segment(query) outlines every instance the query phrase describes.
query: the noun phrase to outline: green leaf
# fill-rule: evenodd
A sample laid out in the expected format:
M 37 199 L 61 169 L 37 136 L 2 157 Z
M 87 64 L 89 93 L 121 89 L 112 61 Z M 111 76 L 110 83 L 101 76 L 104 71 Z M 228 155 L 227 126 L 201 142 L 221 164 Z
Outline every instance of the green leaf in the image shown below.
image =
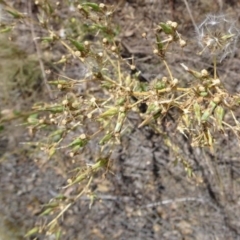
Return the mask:
M 5 27 L 4 29 L 0 30 L 0 33 L 5 33 L 9 32 L 14 28 L 12 27 Z
M 89 7 L 94 11 L 99 12 L 100 10 L 100 8 L 98 4 L 89 2 L 84 2 L 86 3 L 82 3 L 82 6 L 86 6 Z
M 27 120 L 29 124 L 33 124 L 33 125 L 38 123 L 39 122 L 38 118 L 38 114 L 33 114 L 29 116 Z
M 113 136 L 113 134 L 112 133 L 108 133 L 110 134 L 106 134 L 99 142 L 99 145 L 103 145 L 110 140 Z
M 33 228 L 26 233 L 25 236 L 25 237 L 29 237 L 39 232 L 39 228 L 37 227 L 35 227 Z
M 56 232 L 56 240 L 60 240 L 61 235 L 61 231 L 60 230 Z
M 78 51 L 83 52 L 85 50 L 85 46 L 81 43 L 71 38 L 69 38 L 70 42 L 75 46 Z
M 162 43 L 159 35 L 156 35 L 156 39 L 157 43 L 156 41 L 159 52 L 160 51 L 162 51 L 164 46 L 163 43 Z
M 46 109 L 42 109 L 48 111 L 49 111 L 53 113 L 60 113 L 64 111 L 64 107 L 62 106 L 54 106 L 52 107 L 47 107 Z
M 169 34 L 173 35 L 172 34 L 174 33 L 174 29 L 170 26 L 168 24 L 160 22 L 162 23 L 158 24 L 160 25 L 164 33 Z
M 67 146 L 72 147 L 83 147 L 87 144 L 88 140 L 86 139 L 82 139 L 78 138 L 76 139 Z
M 24 15 L 24 14 L 21 13 L 14 9 L 7 9 L 5 10 L 15 18 L 18 19 L 26 17 Z
M 42 216 L 49 215 L 53 210 L 53 208 L 47 208 L 45 211 L 40 214 L 40 216 Z

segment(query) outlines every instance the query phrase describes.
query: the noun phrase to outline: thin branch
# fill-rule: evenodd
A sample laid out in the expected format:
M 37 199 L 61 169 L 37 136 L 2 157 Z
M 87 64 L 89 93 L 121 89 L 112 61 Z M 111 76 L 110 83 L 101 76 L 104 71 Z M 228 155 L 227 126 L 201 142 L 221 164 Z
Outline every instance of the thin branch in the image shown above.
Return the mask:
M 45 71 L 43 62 L 41 56 L 42 56 L 41 51 L 41 50 L 38 45 L 36 36 L 35 32 L 34 25 L 31 20 L 33 19 L 33 17 L 31 7 L 31 1 L 29 1 L 28 5 L 28 9 L 31 23 L 30 24 L 31 31 L 32 37 L 37 53 L 39 63 L 41 71 L 44 84 L 48 92 L 50 99 L 54 99 L 54 97 L 52 93 L 51 89 L 48 83 L 46 73 Z
M 142 208 L 150 208 L 162 205 L 165 205 L 173 203 L 184 202 L 193 202 L 191 201 L 195 202 L 206 203 L 208 202 L 209 204 L 209 201 L 206 201 L 202 198 L 186 197 L 186 198 L 170 199 L 165 200 L 153 203 L 148 204 L 141 207 Z M 218 210 L 216 206 L 210 203 L 211 206 L 217 210 Z
M 187 10 L 192 22 L 196 32 L 199 34 L 199 31 L 197 27 L 196 23 L 194 19 L 191 11 L 188 4 L 187 0 L 183 0 L 186 6 Z

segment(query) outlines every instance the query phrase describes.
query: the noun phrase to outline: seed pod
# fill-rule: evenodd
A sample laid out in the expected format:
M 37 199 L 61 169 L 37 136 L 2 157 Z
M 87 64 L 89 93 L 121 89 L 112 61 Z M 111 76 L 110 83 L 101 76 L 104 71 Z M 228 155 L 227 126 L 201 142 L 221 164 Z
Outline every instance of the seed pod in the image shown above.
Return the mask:
M 104 118 L 113 116 L 117 114 L 119 110 L 119 108 L 113 107 L 107 110 L 103 113 L 99 115 L 99 118 Z
M 116 126 L 115 125 L 114 133 L 116 134 L 120 133 L 120 132 L 122 128 L 122 126 L 126 117 L 126 112 L 119 112 L 119 113 Z
M 187 128 L 189 128 L 190 125 L 189 116 L 188 114 L 184 114 L 182 117 L 182 119 L 184 122 Z
M 50 136 L 49 134 L 49 138 L 52 140 L 50 141 L 57 142 L 61 139 L 63 134 L 65 130 L 66 129 L 62 129 L 54 131 Z
M 83 147 L 87 144 L 88 140 L 86 139 L 82 139 L 78 138 L 76 139 L 67 146 L 70 147 L 75 147 L 73 148 L 77 147 L 78 148 Z
M 50 111 L 52 113 L 60 113 L 64 111 L 64 107 L 62 106 L 52 106 L 54 107 L 49 107 L 45 109 L 42 110 L 45 110 Z
M 207 142 L 211 149 L 214 150 L 212 149 L 213 145 L 213 139 L 209 129 L 207 131 L 207 139 L 208 141 Z
M 113 134 L 112 133 L 108 133 L 110 134 L 106 134 L 99 142 L 99 145 L 103 145 L 109 141 L 113 136 Z
M 194 70 L 190 69 L 188 69 L 188 72 L 192 74 L 192 75 L 198 79 L 201 79 L 202 78 L 202 74 Z
M 222 123 L 224 115 L 224 111 L 223 107 L 219 106 L 217 106 L 214 111 L 214 115 L 217 123 L 217 127 L 219 127 L 219 129 L 223 129 Z
M 125 97 L 121 97 L 123 98 L 119 98 L 116 102 L 116 105 L 121 106 L 126 102 L 126 98 Z
M 208 110 L 205 110 L 201 118 L 202 123 L 203 122 L 207 121 L 210 116 L 213 112 L 215 108 L 217 105 L 215 102 L 211 101 L 207 109 Z
M 208 92 L 200 92 L 200 96 L 204 97 L 208 96 Z
M 194 103 L 193 107 L 196 118 L 198 122 L 199 125 L 201 121 L 201 108 L 199 104 L 198 103 Z

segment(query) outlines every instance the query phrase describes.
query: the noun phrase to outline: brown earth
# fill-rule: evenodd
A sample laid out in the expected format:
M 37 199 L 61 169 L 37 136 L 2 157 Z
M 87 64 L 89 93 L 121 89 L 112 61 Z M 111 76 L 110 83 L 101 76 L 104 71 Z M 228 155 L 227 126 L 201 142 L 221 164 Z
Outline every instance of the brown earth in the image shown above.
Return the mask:
M 197 178 L 188 178 L 182 164 L 175 164 L 176 157 L 165 144 L 163 137 L 155 133 L 148 126 L 141 129 L 135 128 L 139 120 L 133 116 L 130 120 L 133 126 L 130 134 L 125 136 L 121 147 L 115 151 L 113 159 L 112 172 L 95 180 L 92 190 L 98 197 L 91 207 L 89 196 L 84 196 L 65 214 L 62 223 L 65 234 L 62 239 L 71 240 L 90 240 L 111 239 L 127 240 L 164 239 L 168 240 L 191 239 L 201 240 L 210 239 L 240 239 L 240 173 L 239 144 L 231 134 L 218 139 L 215 154 L 200 148 L 193 149 L 183 137 L 169 134 L 174 137 L 183 154 L 192 165 Z M 23 231 L 31 227 L 36 220 L 40 206 L 55 196 L 66 181 L 66 172 L 69 167 L 68 158 L 59 153 L 57 162 L 53 161 L 47 162 L 45 155 L 19 142 L 31 141 L 31 139 L 19 122 L 11 122 L 5 126 L 0 142 L 0 240 L 23 239 Z M 178 64 L 183 62 L 196 69 L 211 68 L 211 63 L 194 54 L 196 46 L 195 41 L 195 31 L 190 17 L 183 1 L 178 0 L 110 1 L 104 2 L 117 5 L 114 16 L 114 21 L 121 26 L 121 33 L 119 37 L 123 43 L 125 50 L 123 54 L 134 57 L 134 62 L 148 80 L 164 75 L 163 68 L 152 52 L 152 45 L 154 41 L 152 30 L 158 22 L 171 19 L 179 23 L 180 32 L 191 40 L 185 51 L 177 48 L 169 60 L 175 73 L 184 77 L 186 73 Z M 240 26 L 239 21 L 240 5 L 237 1 L 205 0 L 189 1 L 189 6 L 197 23 L 201 23 L 208 13 L 224 12 L 236 20 L 236 24 Z M 219 69 L 219 75 L 224 76 L 222 80 L 228 89 L 233 92 L 240 91 L 239 68 L 239 50 L 232 59 L 224 61 Z M 12 102 L 4 102 L 2 109 L 16 107 L 20 109 L 27 108 L 36 100 L 43 98 L 45 91 L 35 85 L 36 92 L 32 97 L 26 91 L 20 94 L 14 89 L 5 96 L 6 92 L 0 90 L 2 99 L 12 99 Z M 5 55 L 1 55 L 0 67 L 6 69 L 14 57 L 10 55 L 8 65 Z M 30 41 L 25 39 L 27 35 L 23 35 L 18 43 L 25 52 Z M 81 74 L 73 67 L 66 73 L 72 76 Z M 83 158 L 92 159 L 94 154 L 87 153 Z M 46 237 L 40 235 L 37 239 L 55 239 L 51 236 Z M 143 40 L 141 36 L 143 32 L 147 32 L 147 40 Z M 5 85 L 5 80 L 1 78 L 1 86 Z M 24 7 L 25 2 L 16 1 Z M 19 57 L 20 61 L 25 57 Z

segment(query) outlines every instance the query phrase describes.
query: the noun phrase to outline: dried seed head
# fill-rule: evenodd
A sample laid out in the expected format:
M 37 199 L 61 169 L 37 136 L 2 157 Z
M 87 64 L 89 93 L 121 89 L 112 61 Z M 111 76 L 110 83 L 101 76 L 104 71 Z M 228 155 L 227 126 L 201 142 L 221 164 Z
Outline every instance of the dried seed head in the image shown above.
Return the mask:
M 50 118 L 50 122 L 53 124 L 56 124 L 56 119 L 52 118 Z
M 73 108 L 78 108 L 79 106 L 79 102 L 77 101 L 75 101 L 71 104 Z
M 131 88 L 130 87 L 126 87 L 126 91 L 129 92 L 131 92 Z
M 119 112 L 120 112 L 124 113 L 126 110 L 126 108 L 122 106 L 119 108 Z
M 177 85 L 179 81 L 177 78 L 174 78 L 172 82 L 173 86 Z
M 69 103 L 67 99 L 66 99 L 62 101 L 63 106 L 64 105 L 68 105 L 68 103 Z
M 99 7 L 103 9 L 107 7 L 106 6 L 104 3 L 100 3 L 99 6 Z
M 201 70 L 201 76 L 204 77 L 208 77 L 209 75 L 208 71 L 206 69 L 202 69 L 204 70 Z
M 165 23 L 170 26 L 172 25 L 172 21 L 169 20 Z
M 212 82 L 214 86 L 216 85 L 220 85 L 221 83 L 220 79 L 214 79 Z
M 75 56 L 77 57 L 81 57 L 81 52 L 79 51 L 75 51 Z
M 43 124 L 45 121 L 45 119 L 40 119 L 39 122 L 41 124 Z
M 61 123 L 62 125 L 66 125 L 68 121 L 66 120 L 68 119 L 63 119 Z
M 79 136 L 81 140 L 82 139 L 83 140 L 87 138 L 85 134 L 84 133 Z
M 69 155 L 70 157 L 74 157 L 75 155 L 75 153 L 74 152 L 70 152 Z
M 98 55 L 100 58 L 103 57 L 103 53 L 101 52 L 99 52 Z
M 142 34 L 142 38 L 146 38 L 147 34 L 145 32 L 143 33 Z
M 199 86 L 198 88 L 199 92 L 205 92 L 206 90 L 207 89 L 203 86 Z
M 215 16 L 210 14 L 198 27 L 197 31 L 198 37 L 198 42 L 202 49 L 199 53 L 199 55 L 206 54 L 217 57 L 220 62 L 228 55 L 233 53 L 236 49 L 236 45 L 239 37 L 239 31 L 234 24 L 234 21 L 226 19 L 224 15 Z
M 181 39 L 179 41 L 180 47 L 182 47 L 182 48 L 186 46 L 187 44 L 185 40 Z
M 84 41 L 84 45 L 87 46 L 91 45 L 90 44 L 89 41 Z
M 178 23 L 176 22 L 171 22 L 170 26 L 175 29 L 177 29 L 178 25 Z
M 112 46 L 111 49 L 111 51 L 115 52 L 117 50 L 116 46 Z
M 214 97 L 213 102 L 217 104 L 221 102 L 221 99 L 218 97 Z
M 165 88 L 166 93 L 167 92 L 171 92 L 172 90 L 172 89 L 168 87 L 169 88 Z
M 135 65 L 131 65 L 130 68 L 131 70 L 135 70 L 136 68 L 136 66 Z
M 168 78 L 166 77 L 162 77 L 162 81 L 163 83 L 167 83 L 168 82 Z
M 105 44 L 108 43 L 108 39 L 107 38 L 103 38 L 102 42 Z
M 93 96 L 90 100 L 91 103 L 95 103 L 96 102 L 96 98 L 94 97 Z

